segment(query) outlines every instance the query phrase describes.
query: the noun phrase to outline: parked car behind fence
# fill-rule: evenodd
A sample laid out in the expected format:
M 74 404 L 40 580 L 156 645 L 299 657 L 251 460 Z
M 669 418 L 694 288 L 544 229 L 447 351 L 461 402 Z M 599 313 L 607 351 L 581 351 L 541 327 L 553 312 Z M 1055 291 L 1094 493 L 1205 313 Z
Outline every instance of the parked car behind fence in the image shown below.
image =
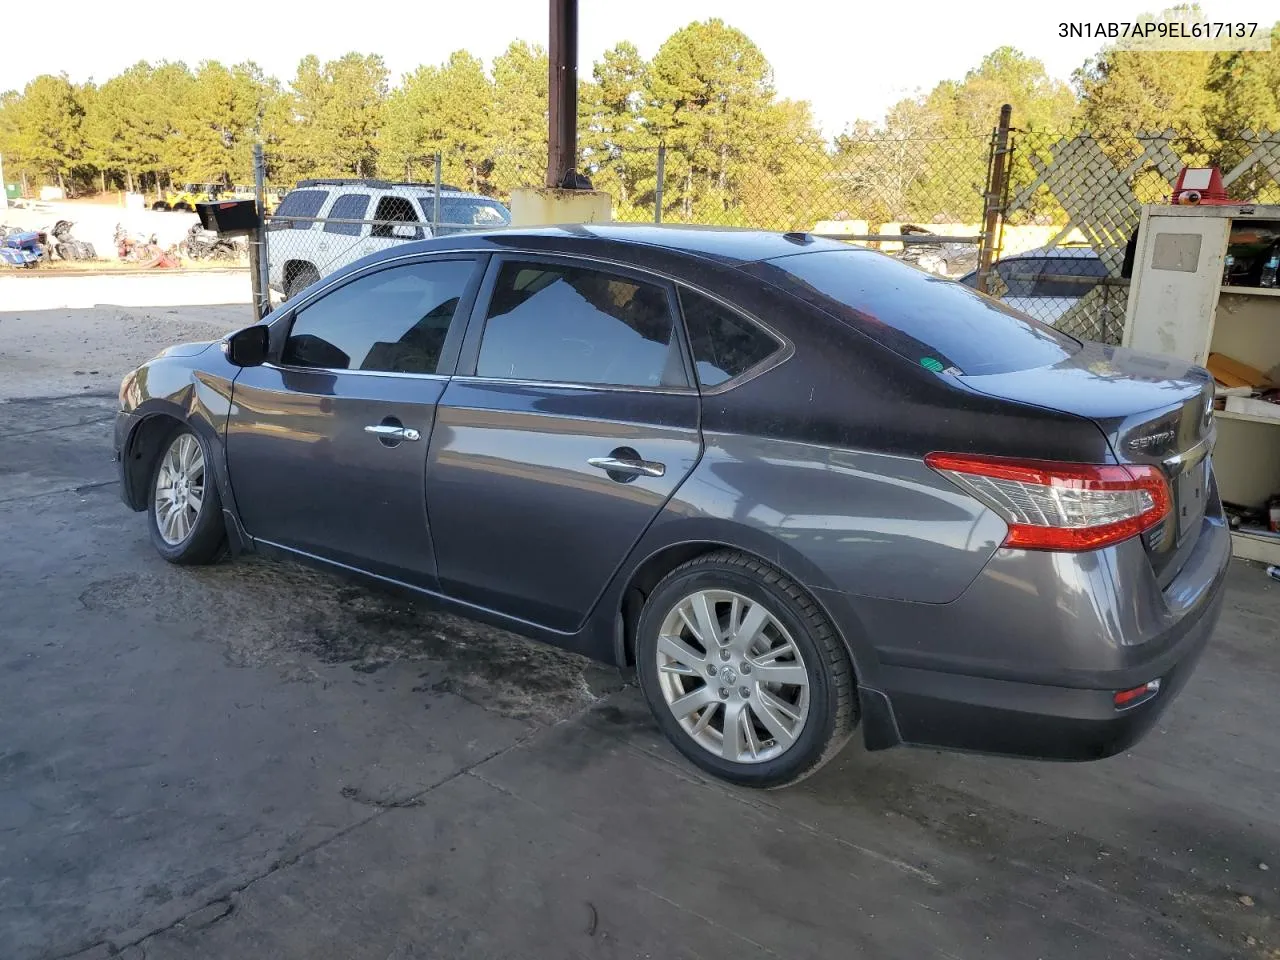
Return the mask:
M 427 239 L 471 230 L 500 228 L 510 224 L 510 211 L 495 199 L 442 184 L 438 195 L 433 184 L 361 179 L 315 179 L 302 181 L 284 196 L 276 212 L 267 220 L 269 287 L 289 299 L 314 282 L 362 258 L 408 241 Z

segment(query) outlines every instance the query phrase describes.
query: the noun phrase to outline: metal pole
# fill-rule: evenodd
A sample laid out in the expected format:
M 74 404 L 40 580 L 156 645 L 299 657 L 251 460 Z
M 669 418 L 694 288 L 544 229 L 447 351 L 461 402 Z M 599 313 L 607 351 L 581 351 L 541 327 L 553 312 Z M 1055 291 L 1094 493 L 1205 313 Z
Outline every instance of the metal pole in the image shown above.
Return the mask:
M 0 154 L 0 209 L 8 209 L 7 186 L 4 177 L 3 156 Z
M 548 146 L 547 187 L 557 187 L 567 171 L 576 166 L 578 0 L 550 0 L 549 75 Z
M 432 224 L 432 236 L 437 235 L 440 218 L 440 193 L 442 185 L 442 154 L 438 150 L 434 155 L 434 182 Z
M 996 242 L 1005 195 L 1008 166 L 1007 158 L 1012 109 L 1011 104 L 1004 104 L 1000 112 L 998 126 L 993 134 L 993 147 L 989 181 L 984 200 L 985 204 L 982 240 L 979 251 L 979 265 L 977 277 L 977 288 L 984 292 L 989 292 L 988 284 L 991 265 L 994 259 Z
M 267 235 L 265 217 L 265 164 L 262 143 L 254 143 L 253 148 L 253 159 L 256 206 L 259 218 L 259 224 L 250 243 L 250 270 L 256 321 L 260 321 L 271 312 L 269 280 L 269 252 L 267 248 Z
M 665 142 L 658 146 L 656 178 L 654 223 L 658 225 L 662 223 L 666 151 Z

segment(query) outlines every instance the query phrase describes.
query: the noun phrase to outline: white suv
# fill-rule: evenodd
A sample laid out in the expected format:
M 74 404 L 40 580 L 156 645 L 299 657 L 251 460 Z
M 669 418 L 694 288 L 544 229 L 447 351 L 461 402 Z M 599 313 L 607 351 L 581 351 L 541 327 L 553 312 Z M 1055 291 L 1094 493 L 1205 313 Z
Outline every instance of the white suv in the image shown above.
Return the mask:
M 497 228 L 510 225 L 510 212 L 503 204 L 491 198 L 442 184 L 438 199 L 433 185 L 363 179 L 304 179 L 282 199 L 279 207 L 268 221 L 268 259 L 270 288 L 289 298 L 321 278 L 361 258 L 399 243 L 469 230 Z

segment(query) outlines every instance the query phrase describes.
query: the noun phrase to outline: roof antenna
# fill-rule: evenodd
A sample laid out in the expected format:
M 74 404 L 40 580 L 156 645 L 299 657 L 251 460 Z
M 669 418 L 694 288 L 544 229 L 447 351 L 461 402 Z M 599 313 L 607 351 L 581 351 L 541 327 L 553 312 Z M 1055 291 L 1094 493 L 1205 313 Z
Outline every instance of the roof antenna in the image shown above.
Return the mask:
M 808 233 L 801 231 L 791 231 L 783 234 L 784 239 L 797 244 L 808 244 L 814 242 L 814 238 Z

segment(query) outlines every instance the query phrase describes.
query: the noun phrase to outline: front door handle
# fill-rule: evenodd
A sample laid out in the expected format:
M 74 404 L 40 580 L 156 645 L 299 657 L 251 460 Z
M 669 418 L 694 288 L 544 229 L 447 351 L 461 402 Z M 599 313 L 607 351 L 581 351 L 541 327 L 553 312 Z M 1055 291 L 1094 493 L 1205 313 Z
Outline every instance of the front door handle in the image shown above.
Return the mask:
M 608 456 L 589 458 L 587 462 L 591 466 L 601 469 L 610 474 L 618 474 L 630 477 L 642 476 L 653 477 L 662 477 L 665 473 L 665 464 L 659 462 L 627 457 Z
M 419 441 L 421 436 L 418 430 L 392 424 L 382 424 L 366 425 L 363 431 L 377 436 L 380 440 L 399 441 Z

